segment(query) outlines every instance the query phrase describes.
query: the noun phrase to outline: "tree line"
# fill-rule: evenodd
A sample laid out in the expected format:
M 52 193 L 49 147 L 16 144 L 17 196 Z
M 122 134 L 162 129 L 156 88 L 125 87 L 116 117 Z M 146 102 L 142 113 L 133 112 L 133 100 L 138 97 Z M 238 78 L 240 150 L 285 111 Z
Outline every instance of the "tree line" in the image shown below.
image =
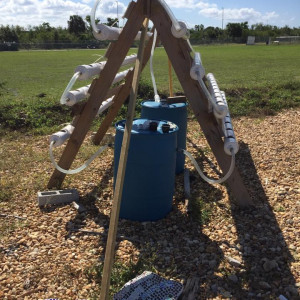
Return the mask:
M 59 27 L 52 27 L 47 21 L 38 26 L 30 26 L 26 28 L 19 26 L 0 26 L 0 50 L 35 49 L 33 48 L 46 49 L 75 48 L 102 48 L 107 47 L 108 41 L 97 41 L 93 36 L 90 21 L 90 15 L 84 19 L 78 15 L 73 15 L 69 17 L 67 28 Z M 245 43 L 249 35 L 254 36 L 260 41 L 266 41 L 270 38 L 275 38 L 278 36 L 300 36 L 300 27 L 296 28 L 291 28 L 288 26 L 281 27 L 270 25 L 265 25 L 260 23 L 249 26 L 248 22 L 240 23 L 228 23 L 224 29 L 210 26 L 206 27 L 202 24 L 194 26 L 190 31 L 190 38 L 193 44 L 197 44 L 221 41 Z M 117 26 L 117 19 L 109 18 L 103 23 L 112 26 Z M 96 23 L 101 20 L 97 19 Z

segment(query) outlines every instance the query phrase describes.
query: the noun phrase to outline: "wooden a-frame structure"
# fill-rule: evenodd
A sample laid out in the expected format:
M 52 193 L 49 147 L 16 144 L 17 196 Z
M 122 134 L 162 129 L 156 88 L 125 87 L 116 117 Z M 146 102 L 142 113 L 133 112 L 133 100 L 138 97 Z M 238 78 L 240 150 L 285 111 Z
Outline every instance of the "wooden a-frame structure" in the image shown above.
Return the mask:
M 223 149 L 222 131 L 213 114 L 208 112 L 208 99 L 196 80 L 193 80 L 190 76 L 190 71 L 193 61 L 191 54 L 191 49 L 187 41 L 181 38 L 176 38 L 172 35 L 171 30 L 172 23 L 167 12 L 158 0 L 137 0 L 137 2 L 131 2 L 124 16 L 128 20 L 117 41 L 111 43 L 105 55 L 107 62 L 98 79 L 94 79 L 89 90 L 90 95 L 87 102 L 82 105 L 76 105 L 74 110 L 77 115 L 72 124 L 76 126 L 70 138 L 58 163 L 59 166 L 65 169 L 69 169 L 75 158 L 93 121 L 102 102 L 115 93 L 114 101 L 102 123 L 94 138 L 94 143 L 99 144 L 113 121 L 122 105 L 128 97 L 132 88 L 132 83 L 134 75 L 132 70 L 128 73 L 125 79 L 125 83 L 115 88 L 110 89 L 112 82 L 132 44 L 137 33 L 142 26 L 143 22 L 146 18 L 151 20 L 158 33 L 158 37 L 164 47 L 175 72 L 179 80 L 191 107 L 216 158 L 223 172 L 226 173 L 230 165 L 230 156 L 226 155 Z M 241 178 L 237 169 L 235 168 L 234 172 L 227 181 L 227 183 L 236 201 L 239 206 L 247 206 L 252 204 L 251 200 Z M 61 185 L 66 175 L 55 169 L 48 183 L 48 188 L 60 188 Z M 149 59 L 153 39 L 151 38 L 146 42 L 144 56 L 141 62 L 141 68 L 143 69 Z M 142 41 L 140 41 L 140 47 L 144 47 Z
M 97 114 L 99 108 L 103 101 L 114 94 L 114 102 L 100 126 L 94 138 L 94 143 L 99 144 L 104 136 L 125 100 L 130 96 L 126 123 L 121 151 L 110 222 L 101 287 L 100 299 L 107 300 L 108 296 L 115 244 L 121 199 L 133 118 L 134 114 L 138 83 L 141 72 L 149 59 L 153 40 L 153 36 L 147 40 L 146 36 L 149 19 L 151 20 L 158 33 L 158 37 L 165 49 L 192 109 L 216 158 L 224 174 L 229 169 L 231 158 L 224 152 L 222 136 L 222 131 L 213 114 L 208 111 L 208 99 L 198 83 L 190 77 L 190 71 L 193 61 L 191 54 L 192 50 L 185 39 L 174 37 L 171 32 L 172 22 L 167 12 L 159 0 L 137 0 L 137 2 L 131 2 L 124 16 L 128 20 L 117 41 L 111 43 L 106 53 L 107 61 L 98 78 L 93 81 L 89 90 L 90 95 L 87 101 L 82 104 L 75 105 L 74 112 L 76 116 L 73 121 L 75 128 L 58 163 L 59 166 L 65 169 L 69 169 L 76 156 L 93 121 Z M 112 83 L 137 33 L 142 27 L 142 33 L 137 58 L 134 70 L 129 72 L 125 79 L 125 83 L 115 88 L 111 88 Z M 227 182 L 238 205 L 244 207 L 253 204 L 236 167 Z M 55 169 L 48 183 L 48 188 L 59 188 L 66 175 Z

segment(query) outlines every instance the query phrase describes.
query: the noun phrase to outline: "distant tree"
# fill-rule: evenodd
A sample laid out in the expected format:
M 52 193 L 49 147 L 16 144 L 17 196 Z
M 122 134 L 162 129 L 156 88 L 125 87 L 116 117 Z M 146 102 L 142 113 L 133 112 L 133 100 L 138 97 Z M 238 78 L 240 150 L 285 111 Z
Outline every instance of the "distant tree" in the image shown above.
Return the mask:
M 242 37 L 243 35 L 243 31 L 249 30 L 248 29 L 248 22 L 245 22 L 241 23 L 228 23 L 226 26 L 227 31 L 229 36 L 234 37 Z
M 18 50 L 18 45 L 19 39 L 15 29 L 13 27 L 7 26 L 0 26 L 0 51 L 6 50 L 10 51 L 14 51 Z
M 19 41 L 18 36 L 15 29 L 14 28 L 7 25 L 8 26 L 1 26 L 0 29 L 0 42 L 13 42 L 17 43 Z
M 81 16 L 77 15 L 72 15 L 69 20 L 68 23 L 68 31 L 76 35 L 83 33 L 86 31 L 86 25 Z
M 194 29 L 195 27 L 195 31 L 203 31 L 204 29 L 204 25 L 202 24 L 198 25 L 195 25 Z
M 90 15 L 88 15 L 85 17 L 86 25 L 87 23 L 87 27 L 90 31 L 91 27 L 91 19 Z M 95 18 L 95 22 L 97 25 L 100 21 L 101 20 L 97 18 L 96 20 Z
M 211 39 L 215 39 L 219 37 L 222 33 L 222 30 L 220 28 L 216 27 L 208 26 L 210 27 L 205 28 L 204 33 L 205 37 L 207 37 Z
M 292 31 L 291 27 L 290 29 L 289 26 L 288 27 L 287 25 L 283 27 L 282 30 L 282 34 L 285 35 L 290 36 Z
M 105 24 L 109 26 L 117 27 L 118 25 L 117 26 L 118 22 L 118 19 L 116 18 L 107 18 L 107 22 L 103 24 Z

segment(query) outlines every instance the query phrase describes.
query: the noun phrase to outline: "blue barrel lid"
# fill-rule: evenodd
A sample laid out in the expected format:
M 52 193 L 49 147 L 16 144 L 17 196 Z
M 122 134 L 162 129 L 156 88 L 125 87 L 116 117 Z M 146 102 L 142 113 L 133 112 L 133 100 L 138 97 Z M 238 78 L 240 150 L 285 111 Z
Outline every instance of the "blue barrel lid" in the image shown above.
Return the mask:
M 162 120 L 139 119 L 134 119 L 131 132 L 133 134 L 143 134 L 147 135 L 152 134 L 171 134 L 178 131 L 178 126 L 170 121 Z M 117 130 L 124 131 L 126 120 L 121 120 L 114 125 Z M 155 130 L 152 129 L 154 126 Z
M 151 108 L 164 108 L 168 109 L 184 107 L 187 106 L 187 103 L 178 103 L 168 104 L 165 102 L 157 102 L 153 100 L 142 101 L 142 106 L 148 107 Z

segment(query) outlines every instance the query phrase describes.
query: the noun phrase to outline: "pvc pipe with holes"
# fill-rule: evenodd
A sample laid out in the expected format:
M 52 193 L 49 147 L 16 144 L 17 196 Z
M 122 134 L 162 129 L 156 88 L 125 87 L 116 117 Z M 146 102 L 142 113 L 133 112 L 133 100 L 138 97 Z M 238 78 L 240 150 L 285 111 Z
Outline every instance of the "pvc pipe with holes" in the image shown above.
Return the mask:
M 66 96 L 67 98 L 65 105 L 72 106 L 75 104 L 88 97 L 88 93 L 90 86 L 91 85 L 87 85 L 87 86 L 82 87 L 72 91 L 69 91 Z M 119 82 L 124 79 L 127 74 L 133 68 L 131 68 L 124 71 L 117 73 L 112 83 L 113 84 Z
M 81 65 L 76 67 L 75 72 L 79 72 L 80 74 L 78 78 L 78 80 L 86 80 L 99 75 L 103 69 L 106 64 L 106 61 L 102 61 L 104 62 L 95 63 L 87 65 Z M 121 66 L 125 66 L 131 64 L 133 64 L 136 60 L 137 55 L 135 54 L 131 54 L 133 55 L 126 56 Z

